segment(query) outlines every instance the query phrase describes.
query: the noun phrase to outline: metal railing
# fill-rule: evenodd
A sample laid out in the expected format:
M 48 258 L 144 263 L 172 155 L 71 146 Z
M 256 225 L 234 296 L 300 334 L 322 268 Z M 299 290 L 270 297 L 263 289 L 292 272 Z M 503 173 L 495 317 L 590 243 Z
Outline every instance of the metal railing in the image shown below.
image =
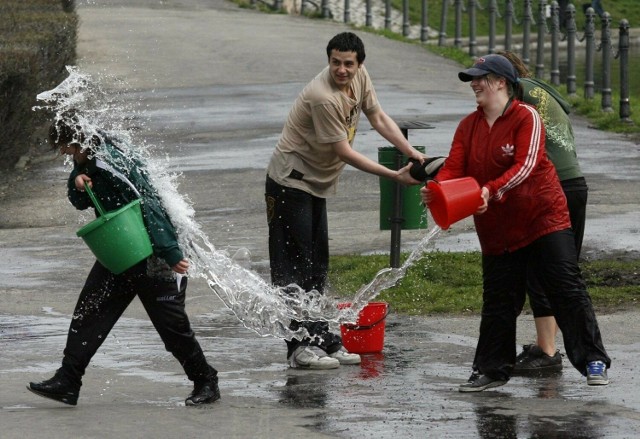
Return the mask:
M 545 58 L 550 54 L 550 82 L 556 86 L 561 85 L 560 60 L 563 54 L 567 65 L 566 83 L 567 91 L 570 95 L 576 94 L 576 56 L 578 49 L 576 42 L 584 43 L 579 49 L 584 51 L 584 98 L 593 99 L 595 95 L 594 68 L 596 52 L 601 52 L 601 109 L 606 112 L 614 111 L 612 105 L 611 73 L 613 60 L 619 60 L 620 90 L 619 116 L 622 121 L 630 122 L 629 70 L 629 22 L 625 19 L 620 21 L 618 29 L 617 50 L 611 36 L 612 31 L 610 14 L 604 11 L 599 18 L 592 7 L 586 8 L 584 28 L 580 37 L 577 27 L 575 6 L 569 3 L 562 17 L 558 2 L 554 0 L 548 4 L 546 0 L 538 0 L 537 17 L 533 13 L 533 0 L 524 0 L 520 19 L 516 16 L 513 0 L 503 1 L 504 11 L 501 16 L 498 0 L 490 0 L 486 8 L 481 7 L 477 0 L 468 0 L 465 8 L 464 0 L 444 0 L 442 4 L 441 23 L 439 34 L 438 45 L 443 46 L 450 44 L 447 38 L 446 17 L 449 8 L 453 7 L 455 11 L 455 24 L 453 42 L 454 47 L 462 48 L 461 28 L 466 14 L 469 28 L 468 47 L 468 54 L 473 57 L 478 55 L 478 44 L 476 40 L 476 10 L 488 13 L 489 31 L 487 53 L 495 53 L 497 49 L 497 39 L 496 24 L 498 19 L 503 19 L 505 32 L 503 46 L 504 50 L 513 50 L 514 25 L 519 26 L 522 37 L 519 51 L 522 59 L 527 65 L 531 63 L 532 25 L 537 32 L 536 43 L 535 77 L 545 79 Z M 596 27 L 599 23 L 600 38 L 598 43 Z
M 629 22 L 624 19 L 619 22 L 616 48 L 612 38 L 611 16 L 607 11 L 598 16 L 591 7 L 585 11 L 585 24 L 581 32 L 577 29 L 575 17 L 576 11 L 573 4 L 569 4 L 562 15 L 557 1 L 538 0 L 536 12 L 534 14 L 534 0 L 523 0 L 520 16 L 516 13 L 513 0 L 487 0 L 484 7 L 479 0 L 443 0 L 440 14 L 440 26 L 437 36 L 437 45 L 442 46 L 450 45 L 463 49 L 462 25 L 468 26 L 468 54 L 473 57 L 478 56 L 480 48 L 477 35 L 476 25 L 478 14 L 488 14 L 489 29 L 487 41 L 483 46 L 484 53 L 494 53 L 500 48 L 518 53 L 526 65 L 531 65 L 531 51 L 535 45 L 535 64 L 532 70 L 537 78 L 545 79 L 545 58 L 550 57 L 549 80 L 555 86 L 561 85 L 560 65 L 561 57 L 567 64 L 567 73 L 565 79 L 568 94 L 575 94 L 577 86 L 576 69 L 576 55 L 579 50 L 584 50 L 584 97 L 592 100 L 595 96 L 594 65 L 597 51 L 601 54 L 600 90 L 602 111 L 613 113 L 611 81 L 612 61 L 619 61 L 620 89 L 619 115 L 621 120 L 630 122 L 629 70 Z M 390 0 L 364 0 L 357 5 L 365 11 L 355 11 L 360 17 L 364 16 L 364 26 L 373 27 L 373 8 L 380 14 L 384 13 L 384 29 L 392 29 L 392 13 L 401 14 L 400 32 L 406 37 L 410 35 L 409 0 L 402 0 L 401 11 L 393 10 Z M 354 10 L 351 0 L 318 0 L 298 0 L 302 15 L 311 7 L 324 18 L 335 18 L 332 9 L 338 5 L 342 11 L 342 22 L 351 23 Z M 422 43 L 429 43 L 427 0 L 421 0 L 419 38 Z M 447 37 L 447 17 L 452 7 L 455 18 L 452 38 Z M 254 5 L 259 1 L 279 11 L 283 6 L 282 0 L 272 0 L 272 4 L 264 0 L 250 0 Z M 498 43 L 497 26 L 498 20 L 503 20 L 504 34 L 502 45 Z M 599 40 L 596 36 L 599 27 Z

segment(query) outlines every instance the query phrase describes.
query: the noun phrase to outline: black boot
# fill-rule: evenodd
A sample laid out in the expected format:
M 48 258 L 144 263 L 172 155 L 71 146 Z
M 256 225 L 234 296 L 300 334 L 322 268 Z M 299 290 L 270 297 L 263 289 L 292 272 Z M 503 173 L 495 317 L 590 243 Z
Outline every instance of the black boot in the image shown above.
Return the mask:
M 196 381 L 194 384 L 194 389 L 184 402 L 188 406 L 194 406 L 212 403 L 219 399 L 220 399 L 220 393 L 218 385 L 218 380 L 217 376 L 213 376 L 203 381 Z
M 40 396 L 75 406 L 77 402 L 79 394 L 79 386 L 73 384 L 68 380 L 59 374 L 55 374 L 51 379 L 37 383 L 31 382 L 27 388 L 30 391 Z

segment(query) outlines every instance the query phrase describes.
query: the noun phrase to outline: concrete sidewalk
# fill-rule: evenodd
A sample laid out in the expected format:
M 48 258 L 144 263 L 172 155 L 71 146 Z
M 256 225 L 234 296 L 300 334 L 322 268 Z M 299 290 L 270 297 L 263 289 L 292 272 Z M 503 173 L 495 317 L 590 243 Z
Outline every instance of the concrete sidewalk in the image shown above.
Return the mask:
M 205 351 L 221 377 L 222 401 L 204 409 L 187 409 L 182 402 L 191 389 L 174 359 L 166 352 L 138 302 L 133 304 L 100 349 L 87 373 L 78 406 L 72 409 L 34 396 L 24 388 L 29 381 L 48 378 L 59 363 L 72 309 L 93 258 L 74 232 L 85 222 L 64 198 L 67 170 L 60 159 L 44 154 L 0 184 L 0 240 L 6 263 L 0 269 L 0 350 L 0 422 L 3 438 L 216 437 L 228 438 L 361 437 L 529 437 L 632 438 L 640 428 L 640 393 L 637 388 L 639 315 L 637 310 L 599 316 L 605 343 L 614 362 L 610 387 L 590 388 L 566 360 L 560 377 L 516 378 L 502 388 L 476 395 L 459 395 L 456 387 L 468 377 L 477 335 L 479 316 L 409 317 L 392 312 L 388 321 L 384 354 L 366 356 L 362 365 L 324 372 L 304 372 L 286 369 L 284 343 L 247 331 L 200 280 L 190 282 L 188 310 Z M 249 248 L 254 270 L 266 274 L 266 228 L 263 189 L 266 164 L 291 103 L 302 86 L 326 65 L 325 45 L 333 35 L 348 28 L 338 23 L 250 11 L 219 0 L 134 1 L 100 0 L 80 5 L 79 66 L 99 79 L 106 73 L 122 78 L 121 98 L 140 105 L 146 118 L 139 134 L 168 156 L 172 167 L 182 173 L 179 189 L 193 200 L 198 222 L 219 249 Z M 384 110 L 398 119 L 421 119 L 437 128 L 409 133 L 410 140 L 434 155 L 446 154 L 456 123 L 476 106 L 468 87 L 455 78 L 460 67 L 421 48 L 358 31 L 366 45 L 368 66 Z M 640 147 L 626 138 L 590 129 L 583 119 L 574 119 L 581 161 L 590 186 L 585 252 L 589 258 L 604 252 L 637 257 L 640 246 L 637 218 L 640 213 Z M 388 252 L 390 232 L 378 230 L 378 179 L 349 169 L 342 177 L 338 196 L 329 200 L 332 253 Z M 478 248 L 471 224 L 464 221 L 438 237 L 435 248 L 461 250 Z M 385 142 L 363 124 L 355 147 L 374 159 Z M 533 337 L 533 319 L 522 316 L 517 342 L 528 343 Z M 427 231 L 403 231 L 403 250 L 411 250 Z

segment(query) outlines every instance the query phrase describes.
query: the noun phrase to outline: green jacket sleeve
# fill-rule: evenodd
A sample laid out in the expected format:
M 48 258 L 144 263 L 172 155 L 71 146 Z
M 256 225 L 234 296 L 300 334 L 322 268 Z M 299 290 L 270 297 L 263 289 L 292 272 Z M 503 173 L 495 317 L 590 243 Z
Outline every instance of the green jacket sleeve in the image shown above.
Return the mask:
M 141 199 L 141 208 L 145 225 L 152 244 L 154 255 L 162 259 L 171 267 L 181 261 L 184 257 L 178 243 L 177 231 L 169 218 L 155 189 L 150 183 L 142 165 L 124 155 L 110 143 L 100 145 L 106 149 L 105 159 L 109 159 L 109 165 L 127 178 L 139 192 Z M 96 166 L 96 161 L 93 157 L 86 166 L 74 166 L 68 181 L 68 197 L 72 204 L 80 211 L 94 206 L 87 194 L 76 189 L 74 180 L 77 175 L 84 173 L 91 177 L 94 193 L 106 211 L 117 210 L 139 197 L 129 185 L 111 172 Z

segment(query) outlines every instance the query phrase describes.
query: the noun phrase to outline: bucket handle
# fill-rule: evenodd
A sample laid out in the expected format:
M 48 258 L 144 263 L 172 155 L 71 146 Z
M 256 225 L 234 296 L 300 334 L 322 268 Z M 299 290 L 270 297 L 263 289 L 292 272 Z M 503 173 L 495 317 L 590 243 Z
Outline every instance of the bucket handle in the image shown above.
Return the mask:
M 98 211 L 101 217 L 105 215 L 105 211 L 103 207 L 93 192 L 91 188 L 85 180 L 85 189 L 87 193 L 91 199 L 94 205 Z
M 369 330 L 371 329 L 386 319 L 386 318 L 390 312 L 390 306 L 391 305 L 387 304 L 386 311 L 384 315 L 384 316 L 374 323 L 367 325 L 366 325 L 344 324 L 345 328 L 349 329 L 350 330 Z

